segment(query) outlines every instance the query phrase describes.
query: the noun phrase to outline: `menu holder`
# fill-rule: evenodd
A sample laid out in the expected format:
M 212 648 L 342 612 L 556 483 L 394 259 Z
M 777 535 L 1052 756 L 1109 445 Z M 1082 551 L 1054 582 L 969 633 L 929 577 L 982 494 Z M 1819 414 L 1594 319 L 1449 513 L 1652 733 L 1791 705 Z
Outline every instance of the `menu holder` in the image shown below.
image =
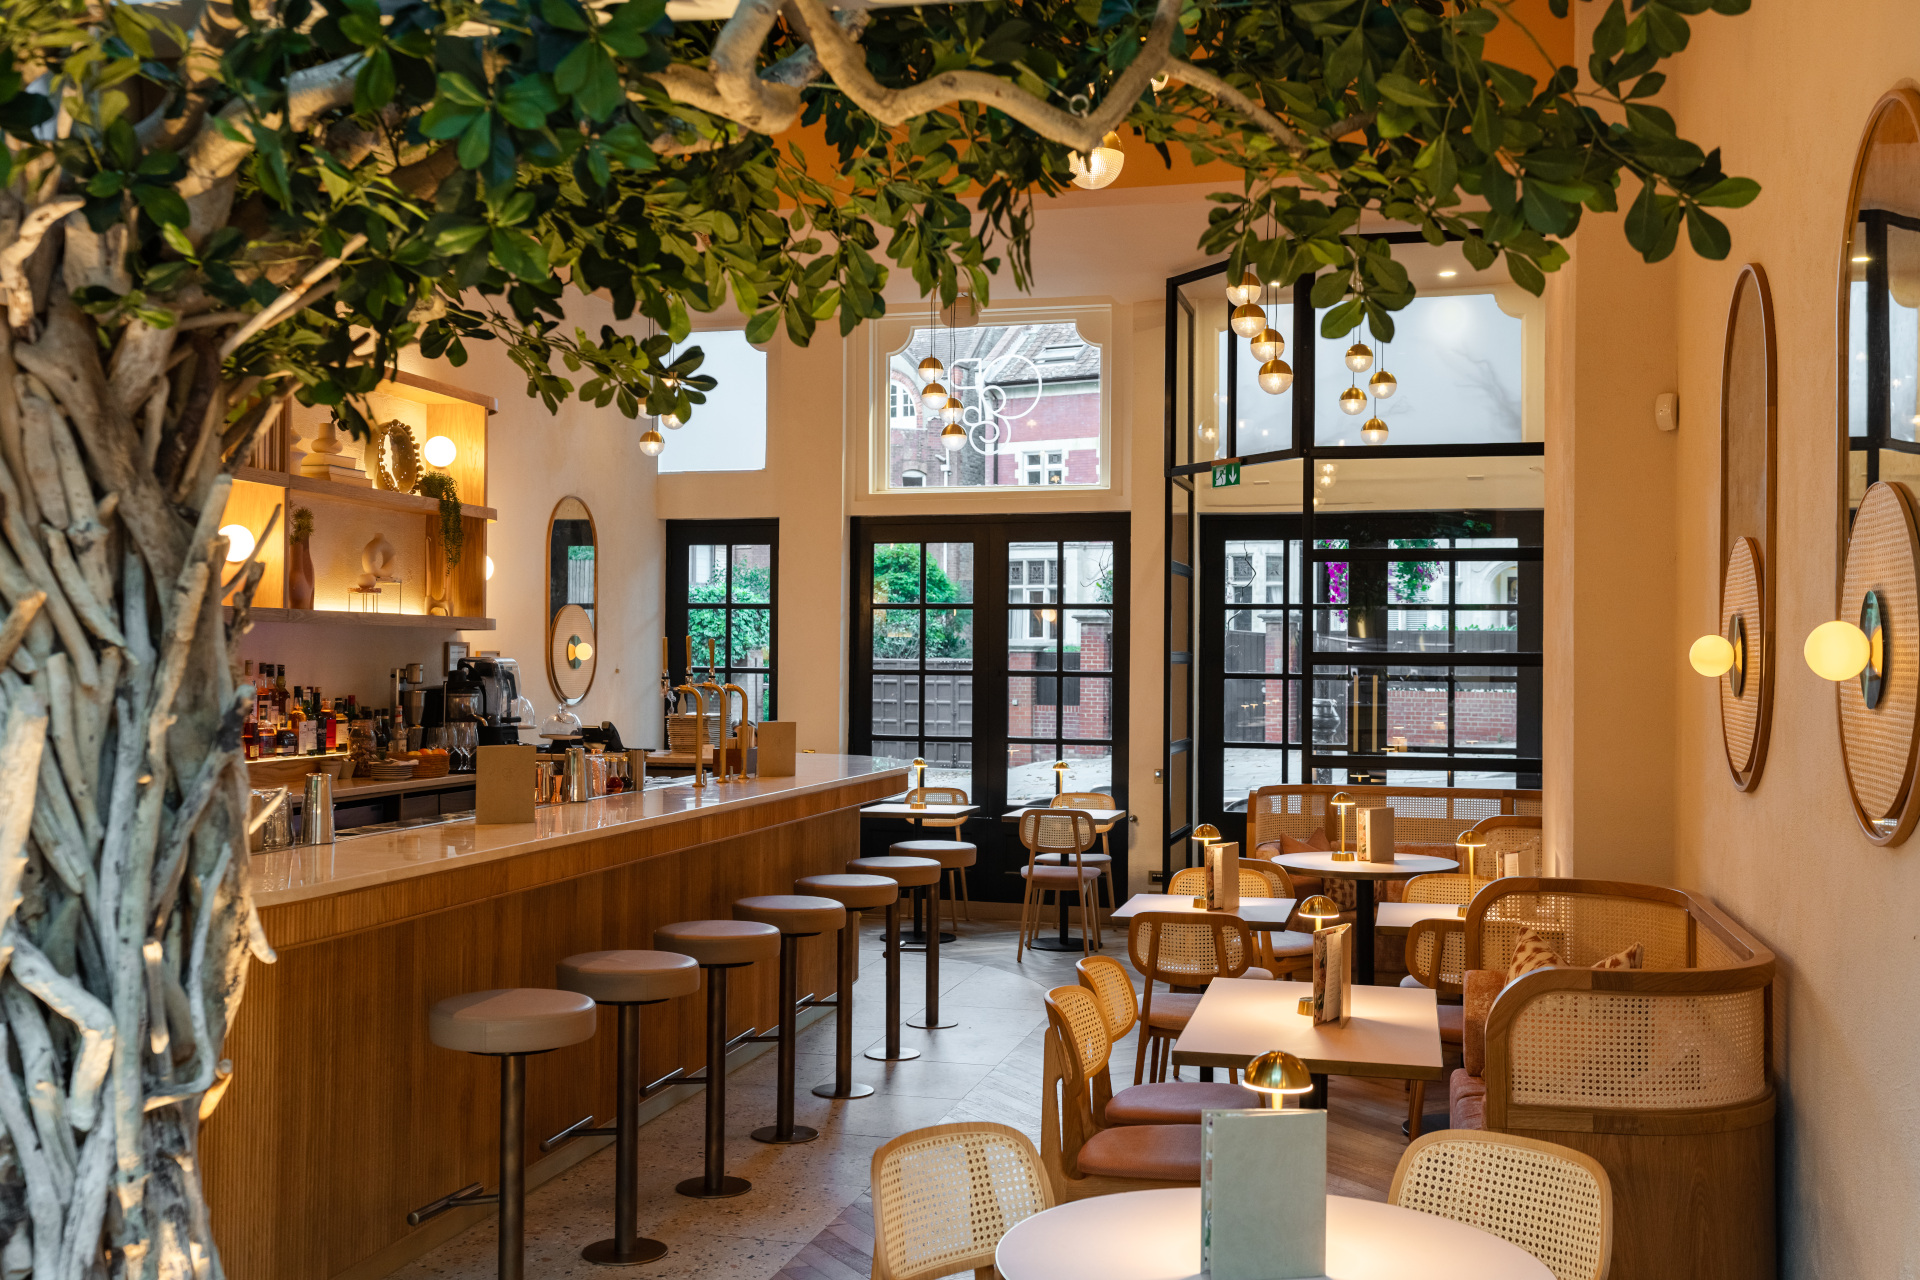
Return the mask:
M 1326 1274 L 1327 1111 L 1319 1109 L 1205 1111 L 1202 1118 L 1202 1267 L 1212 1280 L 1304 1280 Z
M 1394 810 L 1386 805 L 1361 809 L 1359 826 L 1363 859 L 1371 862 L 1390 864 L 1394 862 Z
M 1542 873 L 1540 851 L 1535 848 L 1500 854 L 1500 864 L 1501 874 L 1506 877 L 1539 877 Z
M 1351 1016 L 1351 954 L 1353 943 L 1353 925 L 1342 924 L 1317 931 L 1314 935 L 1312 970 L 1312 1016 L 1315 1026 L 1331 1023 L 1345 1028 Z
M 475 823 L 481 825 L 533 823 L 536 807 L 534 780 L 536 748 L 530 744 L 518 745 L 484 745 L 476 747 L 475 800 Z
M 1235 913 L 1239 906 L 1239 846 L 1235 843 L 1214 842 L 1207 847 L 1206 856 L 1207 878 L 1207 903 L 1209 911 Z
M 754 774 L 759 777 L 785 777 L 794 775 L 797 737 L 797 722 L 785 721 L 763 721 L 757 725 L 757 745 Z

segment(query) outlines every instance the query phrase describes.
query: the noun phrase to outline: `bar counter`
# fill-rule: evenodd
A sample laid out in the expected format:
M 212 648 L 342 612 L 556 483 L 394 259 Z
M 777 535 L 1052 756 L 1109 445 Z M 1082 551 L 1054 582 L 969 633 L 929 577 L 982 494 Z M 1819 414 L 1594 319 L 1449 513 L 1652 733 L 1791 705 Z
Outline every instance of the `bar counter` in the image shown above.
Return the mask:
M 727 917 L 739 896 L 791 892 L 796 877 L 840 870 L 859 850 L 859 806 L 903 789 L 906 769 L 859 756 L 800 754 L 794 777 L 664 787 L 538 810 L 535 823 L 481 827 L 466 819 L 254 856 L 254 891 L 276 963 L 250 966 L 244 999 L 226 1042 L 233 1083 L 203 1130 L 202 1153 L 212 1217 L 228 1274 L 238 1280 L 325 1280 L 382 1276 L 491 1211 L 457 1210 L 416 1229 L 406 1226 L 406 1211 L 471 1182 L 495 1184 L 498 1069 L 493 1060 L 436 1048 L 426 1037 L 427 1009 L 443 997 L 495 987 L 553 986 L 556 961 L 575 952 L 651 947 L 654 928 L 673 921 Z M 610 1119 L 614 1110 L 614 1040 L 610 1015 L 593 1041 L 529 1060 L 527 1149 L 588 1113 Z M 644 1078 L 703 1066 L 704 1002 L 698 995 L 643 1010 Z M 730 1035 L 775 1024 L 776 965 L 736 972 L 730 985 Z M 801 990 L 826 996 L 833 989 L 833 937 L 801 941 Z M 578 1140 L 529 1167 L 530 1188 L 590 1154 L 606 1140 Z M 695 1089 L 670 1089 L 662 1103 L 694 1095 Z

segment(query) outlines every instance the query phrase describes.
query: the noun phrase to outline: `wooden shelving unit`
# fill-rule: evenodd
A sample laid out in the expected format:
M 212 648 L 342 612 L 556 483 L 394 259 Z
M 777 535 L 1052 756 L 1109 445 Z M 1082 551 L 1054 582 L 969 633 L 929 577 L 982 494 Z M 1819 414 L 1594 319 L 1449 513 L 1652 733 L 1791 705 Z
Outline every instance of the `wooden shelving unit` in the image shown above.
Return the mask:
M 429 498 L 370 487 L 366 488 L 293 474 L 252 467 L 240 467 L 233 473 L 236 480 L 276 486 L 293 492 L 310 494 L 332 500 L 356 503 L 408 513 L 435 514 L 439 510 L 437 501 Z M 492 508 L 461 503 L 462 516 L 490 521 L 497 520 L 497 511 Z
M 257 622 L 428 629 L 441 631 L 454 630 L 494 630 L 497 626 L 495 619 L 484 617 L 390 613 L 384 614 L 315 609 L 309 610 L 272 607 L 253 607 L 248 615 Z

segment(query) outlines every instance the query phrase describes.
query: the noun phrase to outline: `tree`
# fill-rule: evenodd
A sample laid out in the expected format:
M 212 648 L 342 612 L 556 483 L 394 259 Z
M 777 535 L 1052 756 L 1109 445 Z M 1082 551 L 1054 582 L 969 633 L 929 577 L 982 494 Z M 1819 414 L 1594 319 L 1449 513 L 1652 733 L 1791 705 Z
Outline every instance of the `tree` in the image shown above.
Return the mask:
M 735 610 L 732 621 L 734 629 L 733 652 L 744 654 L 751 650 L 766 651 L 770 644 L 770 616 L 768 610 Z M 732 661 L 726 654 L 727 636 L 725 611 L 720 609 L 689 609 L 689 634 L 696 638 L 712 636 L 724 665 Z M 737 567 L 733 569 L 738 600 L 770 601 L 770 575 L 767 568 L 756 566 Z M 727 588 L 725 575 L 717 572 L 705 582 L 689 587 L 689 603 L 723 603 L 726 597 Z
M 7 973 L 0 1095 L 0 1269 L 50 1276 L 221 1274 L 194 1164 L 199 1114 L 218 1100 L 222 1046 L 252 958 L 273 959 L 249 898 L 236 644 L 262 571 L 257 550 L 226 577 L 219 525 L 232 473 L 289 398 L 329 408 L 356 436 L 368 430 L 364 399 L 408 347 L 461 364 L 472 342 L 502 341 L 537 396 L 690 419 L 712 385 L 687 339 L 689 313 L 738 300 L 755 341 L 878 316 L 893 269 L 949 303 L 964 284 L 984 301 L 1001 266 L 1025 286 L 1033 209 L 1110 130 L 1239 168 L 1243 190 L 1223 194 L 1203 246 L 1287 282 L 1310 272 L 1331 333 L 1365 320 L 1383 337 L 1413 292 L 1386 246 L 1353 235 L 1363 212 L 1407 221 L 1538 292 L 1584 210 L 1608 209 L 1636 181 L 1626 233 L 1650 260 L 1673 250 L 1683 220 L 1695 252 L 1724 257 L 1728 235 L 1707 211 L 1756 194 L 1649 102 L 1696 13 L 1744 9 L 1736 0 L 1609 0 L 1585 79 L 1568 67 L 1541 83 L 1483 57 L 1505 0 L 1275 0 L 1030 0 L 830 12 L 820 0 L 744 0 L 725 23 L 665 21 L 663 0 L 164 0 L 19 0 L 0 19 L 0 602 L 0 919 Z M 568 288 L 605 292 L 620 324 L 591 335 L 564 322 Z M 824 174 L 774 135 L 799 122 L 820 127 L 839 162 Z M 952 630 L 928 651 L 959 652 L 959 609 Z

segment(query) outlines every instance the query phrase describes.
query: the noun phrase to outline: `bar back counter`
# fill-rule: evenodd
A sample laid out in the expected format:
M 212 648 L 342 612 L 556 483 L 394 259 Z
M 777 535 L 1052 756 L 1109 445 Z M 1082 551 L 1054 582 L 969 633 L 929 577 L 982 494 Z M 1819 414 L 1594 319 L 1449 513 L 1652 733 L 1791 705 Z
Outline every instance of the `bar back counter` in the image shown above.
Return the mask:
M 498 1071 L 492 1060 L 431 1045 L 426 1011 L 443 997 L 490 988 L 554 986 L 556 962 L 577 952 L 650 947 L 655 927 L 677 921 L 730 917 L 737 897 L 791 892 L 796 877 L 836 872 L 859 851 L 859 806 L 904 789 L 905 769 L 858 756 L 801 754 L 795 776 L 662 788 L 538 810 L 535 823 L 480 827 L 464 821 L 254 856 L 255 891 L 276 964 L 252 966 L 228 1043 L 233 1080 L 204 1130 L 202 1149 L 212 1220 L 228 1274 L 239 1280 L 327 1280 L 382 1276 L 491 1212 L 465 1208 L 413 1229 L 406 1212 L 466 1183 L 496 1181 Z M 608 1123 L 615 1112 L 615 1038 L 608 1018 L 594 1039 L 530 1061 L 525 1128 L 530 1156 L 540 1140 L 590 1113 Z M 704 1064 L 704 1001 L 696 997 L 644 1008 L 644 1081 Z M 776 967 L 768 963 L 736 972 L 730 992 L 730 1034 L 776 1025 Z M 835 985 L 833 936 L 801 940 L 799 991 L 827 996 Z M 574 1141 L 528 1169 L 532 1187 L 599 1149 L 603 1141 Z

